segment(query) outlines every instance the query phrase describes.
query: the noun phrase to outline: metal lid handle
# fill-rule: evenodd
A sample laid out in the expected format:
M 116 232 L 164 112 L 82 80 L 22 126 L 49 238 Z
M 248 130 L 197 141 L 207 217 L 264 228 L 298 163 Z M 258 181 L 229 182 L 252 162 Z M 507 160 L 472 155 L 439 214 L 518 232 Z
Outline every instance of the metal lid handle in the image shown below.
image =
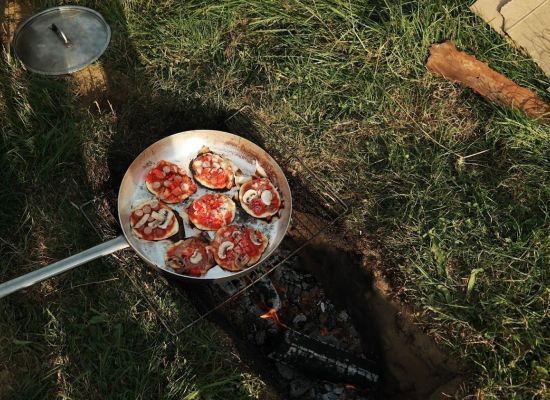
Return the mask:
M 61 28 L 59 28 L 56 24 L 52 24 L 50 28 L 51 29 L 53 30 L 62 41 L 65 46 L 68 47 L 71 45 L 71 42 L 67 37 Z

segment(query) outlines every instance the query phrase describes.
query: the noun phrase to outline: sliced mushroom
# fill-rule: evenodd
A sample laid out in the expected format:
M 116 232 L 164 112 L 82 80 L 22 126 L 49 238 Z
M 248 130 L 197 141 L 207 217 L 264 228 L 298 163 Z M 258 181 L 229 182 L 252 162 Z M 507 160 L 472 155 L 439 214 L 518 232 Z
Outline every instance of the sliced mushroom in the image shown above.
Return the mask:
M 140 209 L 137 210 L 133 213 L 138 217 L 142 217 L 144 213 L 142 213 L 144 212 Z
M 218 251 L 218 257 L 221 259 L 225 259 L 226 257 L 226 252 L 234 247 L 234 244 L 231 242 L 227 241 L 221 243 L 219 248 Z
M 257 197 L 258 194 L 256 190 L 250 189 L 243 194 L 243 198 L 242 200 L 245 204 L 249 204 L 252 199 L 256 197 Z
M 160 221 L 159 221 L 155 219 L 151 220 L 153 221 L 147 221 L 150 222 L 146 225 L 151 228 L 155 228 L 159 226 L 160 225 Z
M 159 228 L 164 229 L 166 229 L 171 220 L 172 219 L 168 217 L 171 213 L 168 209 L 164 208 L 160 210 L 159 209 L 159 214 L 161 214 L 163 218 L 163 221 L 159 227 Z
M 195 250 L 193 254 L 189 259 L 192 264 L 196 264 L 200 262 L 202 259 L 202 255 L 199 250 L 200 249 L 195 249 Z
M 164 229 L 166 229 L 168 226 L 171 220 L 172 219 L 168 218 L 160 225 L 159 224 L 159 228 Z
M 138 229 L 140 228 L 146 223 L 150 216 L 150 214 L 144 214 L 142 218 L 138 221 L 134 227 L 134 228 Z
M 272 192 L 269 190 L 263 190 L 261 194 L 261 201 L 267 206 L 271 205 L 271 203 L 273 196 Z
M 262 239 L 255 230 L 251 230 L 249 236 L 249 237 L 251 241 L 254 245 L 258 246 L 262 245 Z
M 154 211 L 151 213 L 151 217 L 155 219 L 156 220 L 162 221 L 166 218 L 159 213 L 160 212 Z
M 170 166 L 164 166 L 162 169 L 162 171 L 166 174 L 168 174 L 171 170 Z
M 161 182 L 157 181 L 155 181 L 154 183 L 153 181 L 152 187 L 155 189 L 159 189 L 161 186 Z
M 256 174 L 262 177 L 267 177 L 267 175 L 265 171 L 262 166 L 261 166 L 257 160 L 255 160 L 256 170 Z

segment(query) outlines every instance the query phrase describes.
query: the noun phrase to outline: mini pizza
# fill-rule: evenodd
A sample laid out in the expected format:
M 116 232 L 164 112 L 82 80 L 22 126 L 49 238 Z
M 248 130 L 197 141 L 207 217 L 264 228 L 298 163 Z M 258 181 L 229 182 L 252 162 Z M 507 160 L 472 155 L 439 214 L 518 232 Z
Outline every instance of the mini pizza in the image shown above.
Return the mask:
M 239 200 L 243 209 L 250 215 L 257 218 L 266 218 L 268 219 L 277 214 L 281 206 L 281 198 L 276 188 L 268 178 L 254 178 L 241 185 L 239 192 Z
M 229 225 L 218 230 L 211 245 L 213 254 L 216 261 L 219 266 L 227 270 L 235 272 L 240 271 L 258 262 L 268 245 L 268 239 L 262 232 L 251 227 L 233 225 Z
M 166 254 L 166 264 L 173 269 L 176 273 L 198 277 L 205 275 L 209 269 L 215 265 L 214 259 L 210 251 L 209 244 L 205 239 L 198 237 L 192 237 L 175 243 L 168 248 Z
M 231 161 L 228 160 L 221 156 L 210 151 L 209 147 L 203 147 L 196 158 L 191 161 L 191 168 L 195 180 L 205 187 L 212 189 L 231 189 L 234 185 L 235 177 Z
M 203 230 L 216 230 L 231 223 L 235 217 L 236 209 L 235 203 L 227 196 L 223 194 L 216 193 L 212 194 L 206 194 L 197 199 L 195 199 L 187 209 L 187 213 L 190 221 L 196 228 Z
M 197 187 L 190 177 L 186 174 L 184 170 L 177 165 L 168 161 L 162 160 L 149 172 L 146 178 L 146 185 L 149 191 L 165 203 L 178 203 L 183 201 L 196 192 Z
M 179 224 L 173 210 L 167 206 L 156 200 L 142 204 L 134 209 L 130 217 L 130 224 L 134 233 L 138 238 L 151 241 L 164 240 L 176 234 L 179 230 Z

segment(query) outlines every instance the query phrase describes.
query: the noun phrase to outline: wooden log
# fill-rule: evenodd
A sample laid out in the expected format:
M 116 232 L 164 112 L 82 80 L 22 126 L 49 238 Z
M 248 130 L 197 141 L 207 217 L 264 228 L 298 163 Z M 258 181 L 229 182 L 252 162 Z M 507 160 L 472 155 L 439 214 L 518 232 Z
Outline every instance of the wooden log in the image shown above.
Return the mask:
M 284 341 L 268 356 L 274 360 L 289 365 L 304 374 L 316 378 L 320 378 L 334 382 L 339 382 L 355 384 L 363 388 L 374 387 L 379 381 L 380 377 L 377 371 L 377 363 L 349 353 L 290 329 L 285 332 Z
M 550 106 L 543 101 L 536 93 L 529 89 L 520 86 L 508 78 L 490 68 L 487 64 L 464 52 L 459 51 L 451 41 L 440 44 L 431 45 L 430 54 L 426 66 L 430 71 L 454 82 L 470 88 L 487 99 L 500 105 L 520 110 L 529 116 L 543 122 L 550 120 Z

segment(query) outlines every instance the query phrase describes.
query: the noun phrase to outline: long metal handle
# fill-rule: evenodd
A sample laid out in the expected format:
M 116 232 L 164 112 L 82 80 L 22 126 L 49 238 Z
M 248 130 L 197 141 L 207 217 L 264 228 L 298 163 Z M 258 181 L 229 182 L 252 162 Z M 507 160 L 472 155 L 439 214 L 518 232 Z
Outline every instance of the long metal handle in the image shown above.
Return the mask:
M 50 265 L 24 275 L 9 281 L 0 284 L 0 298 L 4 297 L 16 291 L 23 289 L 67 271 L 92 260 L 112 253 L 130 246 L 123 235 L 111 240 L 98 245 Z

